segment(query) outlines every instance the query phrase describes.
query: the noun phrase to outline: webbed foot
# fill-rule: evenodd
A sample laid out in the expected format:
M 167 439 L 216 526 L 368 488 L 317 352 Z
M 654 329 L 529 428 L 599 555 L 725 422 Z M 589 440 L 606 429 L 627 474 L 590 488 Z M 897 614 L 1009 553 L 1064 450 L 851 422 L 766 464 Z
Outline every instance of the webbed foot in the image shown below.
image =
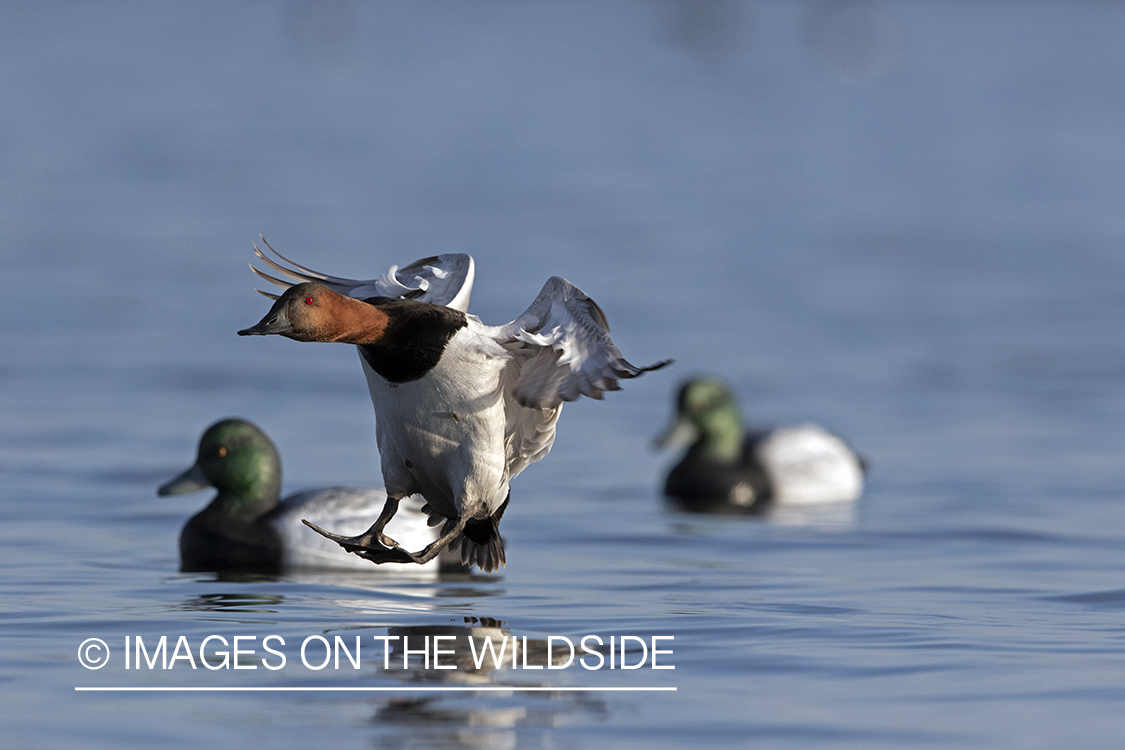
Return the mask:
M 373 528 L 358 536 L 345 536 L 329 532 L 306 520 L 301 520 L 304 524 L 323 536 L 338 543 L 344 550 L 358 555 L 376 564 L 389 563 L 419 563 L 415 555 L 400 547 L 396 541 Z

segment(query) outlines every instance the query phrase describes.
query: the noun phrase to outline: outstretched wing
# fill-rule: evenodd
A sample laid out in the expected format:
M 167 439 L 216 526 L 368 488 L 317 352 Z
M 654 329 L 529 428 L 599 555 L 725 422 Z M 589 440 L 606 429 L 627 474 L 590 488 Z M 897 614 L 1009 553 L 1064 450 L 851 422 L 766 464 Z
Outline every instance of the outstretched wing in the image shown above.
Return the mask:
M 609 325 L 601 308 L 581 290 L 560 276 L 548 280 L 535 300 L 523 314 L 509 324 L 492 329 L 493 338 L 511 354 L 513 365 L 518 369 L 511 381 L 511 391 L 517 403 L 528 408 L 553 409 L 565 401 L 573 401 L 583 395 L 600 400 L 604 391 L 619 390 L 618 380 L 637 377 L 644 372 L 657 369 L 669 364 L 670 359 L 645 367 L 637 367 L 626 361 L 609 336 Z
M 336 277 L 312 270 L 286 258 L 271 247 L 262 236 L 262 243 L 277 260 L 272 259 L 254 244 L 255 254 L 264 264 L 295 281 L 276 278 L 251 264 L 251 270 L 260 277 L 284 289 L 299 283 L 313 281 L 321 283 L 346 296 L 361 299 L 378 296 L 413 299 L 449 307 L 466 313 L 474 279 L 474 261 L 468 254 L 443 254 L 419 260 L 403 268 L 394 265 L 378 279 L 358 280 Z M 273 299 L 278 296 L 258 290 L 262 294 Z
M 470 316 L 471 325 L 480 326 L 480 332 L 494 340 L 510 354 L 503 376 L 503 391 L 507 406 L 506 446 L 509 475 L 512 479 L 529 465 L 547 455 L 554 441 L 556 424 L 564 402 L 577 400 L 582 394 L 600 400 L 604 391 L 620 389 L 617 380 L 631 378 L 669 364 L 671 360 L 644 367 L 637 367 L 625 360 L 609 336 L 609 325 L 601 308 L 582 291 L 560 276 L 548 280 L 531 306 L 513 322 L 497 327 L 483 326 L 475 317 Z

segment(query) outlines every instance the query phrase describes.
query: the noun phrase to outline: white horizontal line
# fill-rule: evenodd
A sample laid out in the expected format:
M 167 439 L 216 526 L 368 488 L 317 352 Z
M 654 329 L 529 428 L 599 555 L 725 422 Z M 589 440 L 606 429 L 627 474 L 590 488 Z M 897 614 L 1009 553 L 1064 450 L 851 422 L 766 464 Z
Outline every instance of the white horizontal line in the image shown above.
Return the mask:
M 504 686 L 447 686 L 443 687 L 431 686 L 377 687 L 268 687 L 239 686 L 229 687 L 222 686 L 210 687 L 96 687 L 75 686 L 74 691 L 91 692 L 642 692 L 677 691 L 677 687 L 526 687 Z

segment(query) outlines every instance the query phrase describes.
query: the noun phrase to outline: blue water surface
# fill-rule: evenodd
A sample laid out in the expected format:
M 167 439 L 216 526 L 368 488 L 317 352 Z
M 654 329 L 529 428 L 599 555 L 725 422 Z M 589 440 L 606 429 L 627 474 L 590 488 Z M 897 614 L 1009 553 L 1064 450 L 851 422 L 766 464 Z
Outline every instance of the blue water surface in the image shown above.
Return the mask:
M 6 746 L 32 748 L 269 747 L 1004 748 L 1117 747 L 1125 730 L 1125 327 L 1125 54 L 1125 7 L 1113 3 L 799 2 L 444 3 L 323 1 L 276 3 L 4 3 L 0 9 L 0 253 L 4 325 L 0 326 L 0 718 Z M 222 575 L 178 572 L 177 533 L 206 497 L 156 498 L 155 487 L 191 463 L 199 432 L 221 416 L 249 417 L 270 432 L 286 461 L 285 491 L 337 484 L 381 485 L 366 386 L 351 348 L 235 336 L 268 309 L 245 265 L 260 231 L 283 254 L 328 273 L 364 279 L 437 252 L 471 252 L 478 266 L 471 311 L 495 324 L 522 313 L 549 275 L 564 275 L 602 304 L 630 361 L 678 360 L 605 399 L 567 405 L 552 455 L 517 479 L 504 521 L 509 565 L 498 574 L 430 580 L 381 574 Z M 856 508 L 763 520 L 685 515 L 666 508 L 658 494 L 669 457 L 650 451 L 681 378 L 704 371 L 729 379 L 754 425 L 815 420 L 847 436 L 872 462 L 868 490 Z M 372 635 L 464 632 L 475 627 L 526 637 L 669 636 L 671 670 L 384 670 Z M 124 638 L 156 640 L 283 636 L 284 670 L 124 669 Z M 307 636 L 364 640 L 363 667 L 304 668 L 298 648 Z M 78 692 L 86 687 L 390 687 L 392 692 Z M 75 655 L 86 638 L 103 638 L 112 654 L 105 669 L 84 670 Z M 418 687 L 561 688 L 553 691 L 406 692 Z

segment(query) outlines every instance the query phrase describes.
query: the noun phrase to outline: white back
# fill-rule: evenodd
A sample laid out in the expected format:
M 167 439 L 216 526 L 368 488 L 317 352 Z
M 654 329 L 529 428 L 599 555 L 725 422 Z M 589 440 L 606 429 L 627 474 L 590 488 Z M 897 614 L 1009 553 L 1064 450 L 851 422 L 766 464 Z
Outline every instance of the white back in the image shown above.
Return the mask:
M 856 500 L 863 492 L 863 471 L 858 458 L 845 441 L 817 425 L 807 424 L 779 428 L 766 437 L 756 448 L 758 458 L 768 474 L 774 489 L 775 501 L 780 504 L 801 504 Z

